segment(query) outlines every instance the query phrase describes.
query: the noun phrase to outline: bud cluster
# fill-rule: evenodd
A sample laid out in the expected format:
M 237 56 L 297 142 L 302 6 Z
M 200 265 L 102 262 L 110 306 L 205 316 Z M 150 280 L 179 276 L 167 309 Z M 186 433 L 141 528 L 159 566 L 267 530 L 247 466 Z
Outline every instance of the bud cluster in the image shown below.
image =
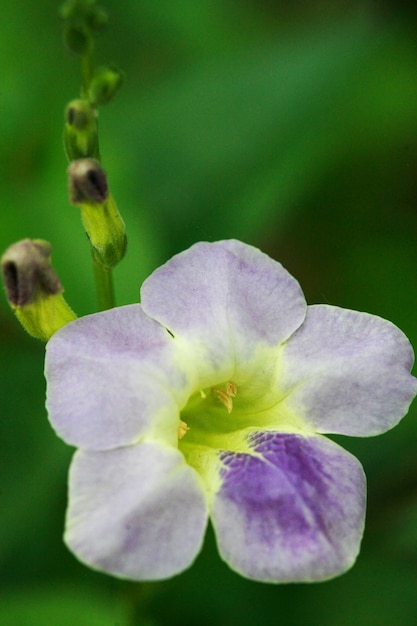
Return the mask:
M 99 159 L 97 116 L 97 107 L 104 105 L 111 101 L 123 82 L 123 74 L 113 63 L 95 69 L 93 62 L 94 32 L 104 26 L 107 22 L 107 14 L 102 7 L 98 6 L 95 0 L 66 0 L 61 7 L 60 13 L 65 22 L 64 29 L 64 37 L 67 47 L 75 54 L 81 57 L 82 81 L 81 98 L 74 100 L 67 105 L 65 116 L 64 141 L 66 153 L 69 161 L 89 157 Z
M 93 31 L 104 25 L 103 11 L 94 0 L 66 0 L 61 9 L 61 15 L 66 21 L 66 37 L 70 32 L 75 41 L 70 46 L 70 50 L 82 56 L 83 84 L 80 98 L 73 100 L 66 106 L 64 134 L 64 145 L 70 165 L 68 169 L 70 196 L 70 202 L 80 208 L 82 221 L 92 247 L 94 260 L 107 271 L 122 259 L 126 250 L 126 240 L 125 227 L 112 196 L 109 192 L 106 175 L 100 164 L 100 158 L 98 134 L 98 107 L 111 101 L 123 82 L 123 74 L 115 65 L 111 64 L 94 68 L 92 63 Z M 85 40 L 84 45 L 79 45 L 83 36 Z
M 108 23 L 108 15 L 104 8 L 97 6 L 95 0 L 66 0 L 60 8 L 60 15 L 66 21 L 64 32 L 64 40 L 69 50 L 75 54 L 80 55 L 84 54 L 88 49 L 91 44 L 93 32 L 99 30 Z
M 107 12 L 94 0 L 65 0 L 59 13 L 65 22 L 64 37 L 69 50 L 81 57 L 82 83 L 80 97 L 70 101 L 65 110 L 64 147 L 70 164 L 68 169 L 70 202 L 80 208 L 82 221 L 92 248 L 94 273 L 97 291 L 99 309 L 114 307 L 114 300 L 111 270 L 124 256 L 126 249 L 126 237 L 125 226 L 108 186 L 106 174 L 100 164 L 98 132 L 98 107 L 109 102 L 122 84 L 122 73 L 113 65 L 101 66 L 95 70 L 93 62 L 93 34 L 107 23 Z M 8 301 L 17 318 L 31 335 L 47 341 L 60 327 L 77 318 L 63 297 L 63 287 L 51 263 L 51 244 L 41 239 L 24 239 L 9 247 L 1 259 L 2 274 Z

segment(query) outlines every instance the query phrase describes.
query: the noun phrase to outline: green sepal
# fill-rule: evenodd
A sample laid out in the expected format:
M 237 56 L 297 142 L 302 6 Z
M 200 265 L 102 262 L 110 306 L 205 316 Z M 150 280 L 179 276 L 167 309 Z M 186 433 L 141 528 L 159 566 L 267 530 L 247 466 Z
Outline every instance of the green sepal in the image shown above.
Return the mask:
M 87 204 L 80 204 L 82 222 L 86 231 L 93 249 L 94 259 L 106 268 L 111 268 L 121 261 L 125 255 L 127 247 L 127 240 L 125 226 L 113 197 L 110 193 L 108 197 L 102 204 L 95 203 Z
M 25 306 L 11 306 L 17 318 L 28 333 L 34 337 L 47 342 L 55 332 L 77 317 L 67 303 L 62 294 L 37 296 L 33 302 Z

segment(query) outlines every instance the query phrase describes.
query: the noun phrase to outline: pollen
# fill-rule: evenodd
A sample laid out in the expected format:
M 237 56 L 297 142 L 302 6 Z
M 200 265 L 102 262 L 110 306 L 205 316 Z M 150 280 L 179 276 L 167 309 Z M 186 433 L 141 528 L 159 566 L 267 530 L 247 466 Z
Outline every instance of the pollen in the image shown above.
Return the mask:
M 229 414 L 233 411 L 233 399 L 237 394 L 237 387 L 236 383 L 232 382 L 228 382 L 224 389 L 218 388 L 212 388 L 212 391 L 223 404 L 226 408 Z
M 190 428 L 187 424 L 187 423 L 180 419 L 179 421 L 178 430 L 178 439 L 182 439 Z

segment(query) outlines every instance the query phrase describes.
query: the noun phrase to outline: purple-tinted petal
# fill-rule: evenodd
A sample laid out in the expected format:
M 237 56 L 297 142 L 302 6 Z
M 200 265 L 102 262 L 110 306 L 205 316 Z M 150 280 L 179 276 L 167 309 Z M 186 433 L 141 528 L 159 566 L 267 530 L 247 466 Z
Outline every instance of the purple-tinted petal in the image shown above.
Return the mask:
M 199 366 L 201 370 L 202 386 L 214 383 L 233 374 L 235 367 L 239 367 L 250 359 L 259 346 L 272 347 L 284 341 L 303 321 L 306 309 L 305 299 L 298 283 L 281 265 L 255 248 L 234 240 L 211 243 L 199 243 L 173 258 L 153 273 L 144 283 L 141 290 L 142 307 L 146 313 L 163 324 L 174 333 L 194 341 L 195 350 L 202 349 Z M 214 372 L 214 380 L 209 379 Z
M 358 553 L 363 530 L 365 506 L 365 478 L 360 464 L 354 457 L 332 442 L 321 436 L 306 437 L 279 433 L 265 432 L 254 435 L 250 442 L 254 454 L 227 452 L 221 454 L 223 466 L 220 472 L 223 483 L 214 499 L 212 517 L 220 553 L 226 562 L 238 572 L 251 579 L 275 582 L 303 582 L 324 580 L 342 573 L 352 565 Z
M 151 580 L 169 577 L 189 567 L 200 550 L 207 522 L 207 509 L 203 489 L 197 473 L 186 464 L 182 455 L 176 449 L 149 442 L 144 442 L 139 445 L 102 452 L 80 451 L 75 454 L 70 471 L 69 490 L 69 503 L 65 539 L 68 546 L 81 560 L 92 567 L 120 577 L 138 580 Z
M 130 305 L 82 318 L 66 326 L 55 334 L 47 345 L 45 372 L 47 383 L 47 407 L 50 420 L 60 437 L 69 443 L 83 448 L 101 450 L 131 443 L 146 432 L 176 444 L 179 414 L 178 405 L 182 405 L 188 396 L 190 383 L 183 371 L 178 365 L 177 345 L 165 328 L 145 315 L 139 305 Z
M 325 305 L 309 306 L 305 321 L 285 345 L 282 358 L 282 368 L 278 384 L 286 396 L 285 403 L 318 432 L 337 433 L 362 436 L 379 434 L 394 426 L 406 413 L 412 400 L 417 392 L 417 380 L 409 374 L 414 358 L 412 347 L 403 333 L 390 322 L 376 316 Z

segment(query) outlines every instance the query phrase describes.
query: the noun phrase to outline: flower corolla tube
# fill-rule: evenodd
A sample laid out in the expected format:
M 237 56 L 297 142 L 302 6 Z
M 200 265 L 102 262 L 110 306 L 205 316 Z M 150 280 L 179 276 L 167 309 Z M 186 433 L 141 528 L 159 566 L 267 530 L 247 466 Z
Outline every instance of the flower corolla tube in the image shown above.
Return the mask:
M 46 347 L 47 409 L 54 429 L 68 444 L 76 447 L 69 474 L 69 500 L 66 519 L 65 542 L 80 560 L 93 568 L 130 580 L 166 579 L 189 567 L 200 551 L 209 518 L 212 522 L 220 555 L 233 570 L 252 580 L 272 582 L 303 582 L 329 579 L 346 571 L 356 559 L 363 533 L 366 495 L 364 471 L 357 459 L 323 434 L 362 436 L 377 435 L 395 426 L 404 415 L 417 391 L 417 381 L 410 374 L 414 354 L 407 338 L 395 325 L 379 317 L 328 305 L 307 306 L 299 284 L 281 265 L 257 249 L 235 240 L 196 244 L 155 271 L 142 285 L 140 302 L 80 318 L 56 332 Z

